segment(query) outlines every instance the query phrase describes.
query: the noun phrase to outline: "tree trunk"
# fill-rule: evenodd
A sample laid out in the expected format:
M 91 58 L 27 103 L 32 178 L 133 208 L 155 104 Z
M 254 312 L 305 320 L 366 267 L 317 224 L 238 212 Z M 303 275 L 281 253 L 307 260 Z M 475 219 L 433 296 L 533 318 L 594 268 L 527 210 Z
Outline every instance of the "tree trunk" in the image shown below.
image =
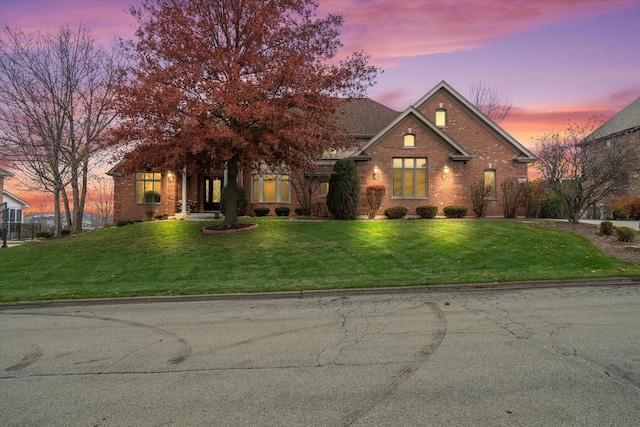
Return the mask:
M 61 216 L 60 201 L 60 191 L 58 190 L 53 193 L 54 195 L 54 214 L 55 230 L 54 234 L 57 236 L 61 234 L 62 224 Z
M 234 156 L 227 164 L 227 177 L 228 177 L 226 197 L 226 206 L 225 217 L 222 226 L 225 227 L 231 228 L 238 224 L 237 207 L 237 192 L 238 160 Z
M 66 191 L 65 189 L 61 190 L 62 198 L 64 203 L 66 218 L 66 228 L 71 229 L 73 222 L 72 224 L 72 219 L 70 207 L 68 197 Z

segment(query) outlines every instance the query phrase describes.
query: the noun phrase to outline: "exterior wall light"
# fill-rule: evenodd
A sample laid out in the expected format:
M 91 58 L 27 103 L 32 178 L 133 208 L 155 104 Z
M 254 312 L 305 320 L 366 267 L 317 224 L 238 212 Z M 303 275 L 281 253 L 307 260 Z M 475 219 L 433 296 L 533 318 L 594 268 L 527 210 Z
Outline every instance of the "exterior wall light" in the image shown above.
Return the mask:
M 174 180 L 174 174 L 172 172 L 168 172 L 167 177 L 169 182 L 173 182 Z
M 447 180 L 447 177 L 450 170 L 448 166 L 445 163 L 445 166 L 443 168 L 443 176 L 442 174 L 443 180 Z
M 376 180 L 378 179 L 379 175 L 379 168 L 377 164 L 376 164 L 373 169 L 373 179 Z

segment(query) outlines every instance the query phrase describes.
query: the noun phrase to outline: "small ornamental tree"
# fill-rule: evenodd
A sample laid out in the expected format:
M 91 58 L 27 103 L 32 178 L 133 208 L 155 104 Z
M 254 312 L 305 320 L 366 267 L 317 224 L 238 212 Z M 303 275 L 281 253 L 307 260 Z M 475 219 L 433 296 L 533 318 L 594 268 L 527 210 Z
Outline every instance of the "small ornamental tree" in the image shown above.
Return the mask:
M 518 182 L 518 178 L 509 178 L 501 183 L 503 212 L 505 218 L 516 218 L 518 209 L 522 200 L 523 194 L 523 184 Z
M 525 212 L 527 218 L 539 218 L 542 206 L 547 199 L 548 192 L 548 188 L 543 180 L 539 179 L 527 181 L 525 185 Z
M 484 217 L 486 212 L 487 202 L 485 195 L 484 184 L 484 179 L 481 179 L 479 183 L 470 185 L 472 206 L 473 211 L 479 219 L 480 218 Z
M 369 219 L 374 219 L 377 211 L 380 207 L 385 194 L 386 190 L 385 186 L 381 185 L 372 185 L 367 187 L 366 188 L 366 200 L 368 212 L 367 213 Z
M 629 220 L 636 220 L 640 219 L 640 197 L 625 197 L 627 198 L 618 199 L 612 203 L 612 207 L 614 211 L 625 216 Z
M 335 218 L 343 220 L 356 219 L 360 213 L 360 185 L 355 161 L 346 158 L 338 160 L 335 164 L 329 183 L 329 190 L 326 203 L 329 210 Z

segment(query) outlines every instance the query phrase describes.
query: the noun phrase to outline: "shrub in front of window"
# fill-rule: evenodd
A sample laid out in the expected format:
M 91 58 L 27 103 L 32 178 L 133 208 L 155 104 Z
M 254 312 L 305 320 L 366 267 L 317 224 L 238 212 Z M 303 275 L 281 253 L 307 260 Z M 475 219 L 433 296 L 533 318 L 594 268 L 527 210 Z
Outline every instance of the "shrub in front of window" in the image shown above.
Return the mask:
M 444 215 L 448 218 L 462 218 L 466 216 L 468 211 L 467 207 L 463 206 L 452 205 L 448 206 L 444 206 L 443 211 Z
M 396 207 L 392 207 L 385 210 L 385 215 L 390 219 L 400 219 L 406 216 L 409 210 L 405 207 L 397 206 Z
M 472 209 L 476 216 L 480 218 L 485 216 L 486 209 L 487 205 L 487 200 L 485 196 L 484 183 L 484 178 L 477 184 L 471 184 L 470 189 L 472 205 Z
M 255 208 L 254 211 L 255 215 L 259 217 L 263 217 L 268 215 L 270 211 L 270 208 L 264 207 L 257 207 L 259 208 Z
M 613 224 L 611 221 L 605 220 L 600 223 L 600 234 L 605 235 L 612 235 L 613 233 Z
M 236 182 L 237 194 L 237 215 L 240 216 L 246 215 L 245 214 L 248 204 L 245 190 L 243 186 L 237 183 Z M 226 210 L 227 186 L 226 184 L 221 191 L 220 209 L 222 214 L 225 214 Z
M 298 207 L 294 210 L 296 214 L 296 215 L 303 216 L 309 216 L 311 215 L 311 211 L 308 209 L 302 207 Z
M 634 239 L 636 234 L 635 230 L 629 227 L 619 227 L 617 228 L 616 229 L 616 233 L 618 237 L 618 240 L 622 242 L 630 242 Z
M 345 158 L 337 161 L 334 166 L 329 182 L 329 190 L 326 203 L 329 210 L 336 219 L 343 220 L 357 219 L 360 213 L 360 184 L 356 164 L 354 160 Z
M 290 208 L 286 207 L 276 207 L 275 210 L 274 210 L 277 216 L 289 216 L 290 212 Z
M 368 210 L 367 215 L 369 219 L 374 219 L 377 211 L 380 207 L 382 203 L 383 198 L 386 192 L 386 187 L 382 185 L 373 185 L 366 187 L 366 201 Z
M 437 213 L 437 206 L 427 205 L 425 206 L 418 206 L 416 209 L 416 214 L 422 218 L 431 219 L 435 218 L 435 217 Z

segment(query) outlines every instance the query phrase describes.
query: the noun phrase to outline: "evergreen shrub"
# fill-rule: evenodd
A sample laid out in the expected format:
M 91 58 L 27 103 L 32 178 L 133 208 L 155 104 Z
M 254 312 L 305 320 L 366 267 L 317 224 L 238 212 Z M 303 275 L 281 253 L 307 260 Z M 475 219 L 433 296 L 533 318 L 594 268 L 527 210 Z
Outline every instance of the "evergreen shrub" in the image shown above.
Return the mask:
M 437 206 L 427 205 L 425 206 L 418 206 L 416 209 L 416 214 L 422 218 L 432 219 L 436 217 L 437 211 Z
M 462 218 L 466 216 L 468 211 L 467 207 L 463 206 L 451 205 L 443 207 L 443 211 L 444 215 L 448 218 Z
M 357 171 L 356 162 L 352 159 L 344 158 L 337 161 L 334 166 L 329 182 L 329 191 L 327 197 L 326 203 L 329 210 L 335 219 L 344 220 L 348 220 L 357 219 L 360 213 L 360 183 Z
M 277 216 L 289 216 L 290 212 L 290 208 L 288 207 L 276 207 L 274 210 Z
M 311 212 L 309 210 L 302 207 L 298 207 L 293 210 L 295 211 L 296 215 L 303 216 L 310 216 L 311 214 Z
M 629 227 L 619 227 L 615 229 L 618 236 L 618 240 L 622 242 L 630 242 L 634 239 L 636 234 L 635 230 Z
M 605 235 L 612 235 L 613 233 L 613 224 L 611 221 L 605 220 L 600 223 L 600 234 Z
M 254 211 L 255 215 L 259 217 L 263 217 L 268 215 L 270 211 L 270 208 L 264 207 L 258 207 L 254 209 Z
M 405 207 L 397 206 L 396 207 L 392 207 L 385 210 L 385 215 L 390 219 L 400 219 L 406 216 L 408 211 L 409 210 Z

